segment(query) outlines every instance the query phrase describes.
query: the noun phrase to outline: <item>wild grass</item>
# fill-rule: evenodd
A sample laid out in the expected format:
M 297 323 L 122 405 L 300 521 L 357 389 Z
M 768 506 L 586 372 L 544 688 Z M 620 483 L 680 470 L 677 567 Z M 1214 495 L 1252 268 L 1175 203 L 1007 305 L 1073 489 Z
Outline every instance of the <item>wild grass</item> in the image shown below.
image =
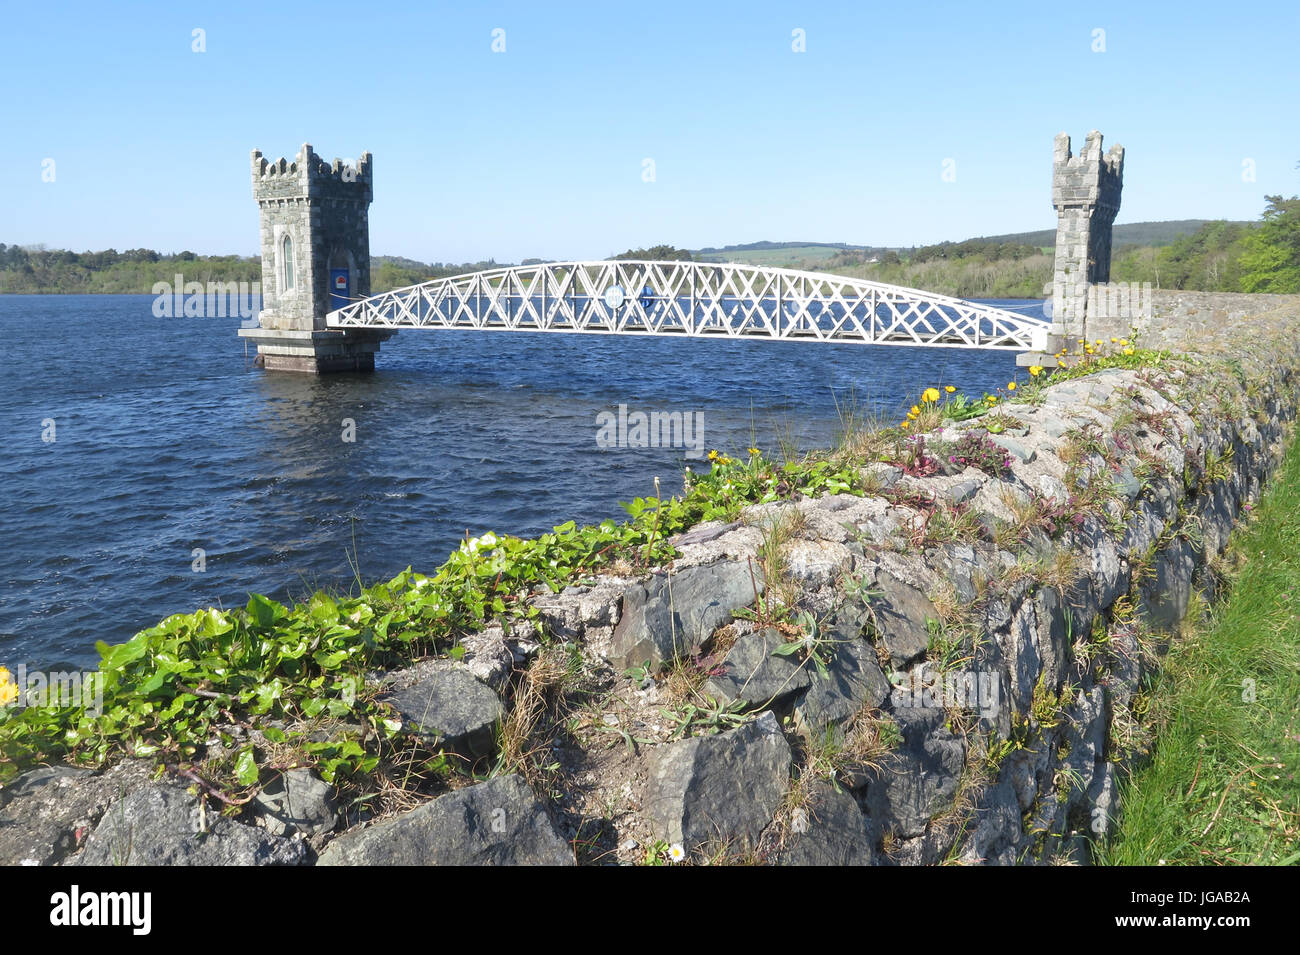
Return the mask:
M 782 616 L 797 600 L 800 590 L 799 585 L 788 573 L 789 546 L 805 528 L 806 514 L 794 506 L 784 505 L 768 510 L 758 521 L 762 537 L 758 555 L 758 562 L 764 587 L 763 593 L 755 597 L 760 620 L 763 625 Z
M 1208 623 L 1194 621 L 1172 644 L 1149 699 L 1141 701 L 1158 740 L 1154 758 L 1122 786 L 1122 818 L 1111 844 L 1098 850 L 1099 861 L 1120 865 L 1296 864 L 1300 859 L 1300 791 L 1295 778 L 1300 765 L 1300 563 L 1294 559 L 1300 537 L 1300 445 L 1293 443 L 1275 482 L 1255 512 L 1256 520 L 1239 531 L 1230 548 L 1240 560 L 1230 596 L 1211 613 Z
M 582 662 L 581 653 L 575 654 L 576 645 L 550 645 L 545 647 L 520 676 L 514 695 L 513 704 L 500 727 L 498 736 L 499 748 L 497 764 L 493 774 L 519 772 L 540 792 L 549 792 L 548 778 L 557 768 L 552 761 L 552 748 L 572 707 L 571 693 L 580 677 Z
M 834 781 L 843 775 L 882 771 L 883 759 L 898 746 L 902 739 L 898 725 L 886 712 L 870 707 L 863 707 L 838 730 L 829 727 L 822 736 L 813 735 L 810 739 L 803 772 L 788 798 L 791 805 L 797 806 L 808 795 L 810 783 L 819 778 Z

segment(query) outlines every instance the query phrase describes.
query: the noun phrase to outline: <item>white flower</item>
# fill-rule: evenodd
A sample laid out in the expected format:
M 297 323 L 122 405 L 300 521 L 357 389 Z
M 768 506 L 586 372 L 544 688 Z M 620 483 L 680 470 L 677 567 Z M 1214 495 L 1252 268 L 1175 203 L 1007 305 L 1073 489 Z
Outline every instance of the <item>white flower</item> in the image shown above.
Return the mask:
M 481 548 L 489 548 L 494 546 L 499 542 L 494 533 L 489 532 L 479 537 L 467 540 L 460 546 L 465 553 L 474 554 Z
M 671 862 L 676 863 L 682 862 L 687 857 L 682 844 L 672 844 L 669 849 L 669 858 Z

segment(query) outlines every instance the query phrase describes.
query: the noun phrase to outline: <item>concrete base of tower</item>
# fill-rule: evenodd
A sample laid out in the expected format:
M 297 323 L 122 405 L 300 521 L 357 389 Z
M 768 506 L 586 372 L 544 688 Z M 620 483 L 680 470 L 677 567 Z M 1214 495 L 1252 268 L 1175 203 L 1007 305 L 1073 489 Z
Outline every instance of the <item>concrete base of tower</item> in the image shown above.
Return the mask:
M 1030 367 L 1037 366 L 1045 368 L 1053 368 L 1058 367 L 1058 360 L 1055 355 L 1039 352 L 1017 353 L 1016 361 L 1017 367 Z
M 1066 329 L 1058 323 L 1054 323 L 1048 328 L 1048 333 L 1042 341 L 1037 343 L 1038 347 L 1034 351 L 1017 354 L 1017 366 L 1022 367 L 1038 366 L 1046 368 L 1053 368 L 1058 366 L 1058 362 L 1055 356 L 1064 346 L 1066 341 Z
M 375 356 L 383 342 L 397 333 L 393 329 L 345 329 L 287 330 L 258 328 L 239 328 L 239 336 L 257 344 L 260 363 L 267 371 L 283 371 L 314 374 L 373 371 Z

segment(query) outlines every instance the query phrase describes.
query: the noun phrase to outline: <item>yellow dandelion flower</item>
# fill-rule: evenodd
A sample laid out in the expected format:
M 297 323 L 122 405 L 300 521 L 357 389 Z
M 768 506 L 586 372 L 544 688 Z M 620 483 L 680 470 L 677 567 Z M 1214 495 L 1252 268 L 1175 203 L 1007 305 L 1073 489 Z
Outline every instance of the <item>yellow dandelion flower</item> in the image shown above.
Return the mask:
M 910 408 L 910 414 L 914 417 L 920 415 L 920 410 L 918 406 L 915 405 Z
M 761 453 L 759 449 L 754 447 L 747 448 L 749 454 L 752 456 L 756 456 Z
M 1110 340 L 1111 344 L 1118 343 L 1119 339 L 1116 337 L 1112 337 L 1111 336 Z
M 949 394 L 953 394 L 956 390 L 955 386 L 948 385 L 943 389 Z
M 19 689 L 16 683 L 12 679 L 10 673 L 7 668 L 0 667 L 0 706 L 6 706 L 16 701 L 19 695 Z
M 1134 348 L 1130 346 L 1122 350 L 1124 355 L 1130 355 L 1134 354 Z
M 717 460 L 720 456 L 718 450 L 711 450 L 706 458 L 711 461 Z
M 1126 339 L 1120 339 L 1120 344 L 1124 346 L 1128 346 L 1130 344 L 1128 340 Z
M 1008 391 L 1014 391 L 1017 387 L 1017 383 L 1013 381 L 1008 383 L 1007 388 Z
M 1028 367 L 1029 374 L 1033 377 L 1038 377 L 1043 370 L 1042 366 L 1032 365 Z
M 911 421 L 909 420 L 905 420 L 901 422 L 900 428 L 907 429 L 910 427 Z
M 923 403 L 933 403 L 938 401 L 940 397 L 940 393 L 937 388 L 929 387 L 923 392 L 922 399 Z

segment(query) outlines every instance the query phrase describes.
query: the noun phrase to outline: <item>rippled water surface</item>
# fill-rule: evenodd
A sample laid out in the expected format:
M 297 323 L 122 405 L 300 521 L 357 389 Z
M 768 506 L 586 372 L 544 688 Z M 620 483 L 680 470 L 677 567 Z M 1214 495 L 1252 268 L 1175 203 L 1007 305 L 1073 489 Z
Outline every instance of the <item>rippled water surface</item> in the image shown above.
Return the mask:
M 1012 353 L 971 350 L 456 331 L 404 331 L 383 346 L 375 374 L 316 377 L 264 373 L 248 364 L 236 319 L 154 318 L 151 296 L 0 296 L 7 382 L 0 395 L 0 423 L 6 437 L 0 471 L 0 665 L 89 664 L 96 639 L 117 643 L 173 612 L 244 603 L 251 590 L 290 600 L 318 586 L 349 586 L 356 568 L 365 582 L 392 576 L 408 565 L 431 572 L 467 531 L 532 535 L 571 518 L 584 523 L 624 514 L 618 502 L 651 493 L 657 475 L 667 492 L 679 489 L 684 449 L 598 448 L 596 416 L 625 404 L 629 411 L 701 412 L 707 448 L 775 447 L 780 439 L 807 449 L 834 441 L 839 425 L 837 402 L 896 413 L 927 384 L 946 382 L 977 393 L 1004 384 L 1015 370 Z M 206 552 L 206 571 L 191 569 L 196 547 Z M 355 442 L 342 441 L 346 418 L 355 420 Z

